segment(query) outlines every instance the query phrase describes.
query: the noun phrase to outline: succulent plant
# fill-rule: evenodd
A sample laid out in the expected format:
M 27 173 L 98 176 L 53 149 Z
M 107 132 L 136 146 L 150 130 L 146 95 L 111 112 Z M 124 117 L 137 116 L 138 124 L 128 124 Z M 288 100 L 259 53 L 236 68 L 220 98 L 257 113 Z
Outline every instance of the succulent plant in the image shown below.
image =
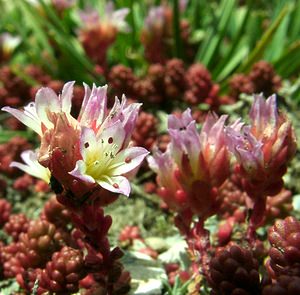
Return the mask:
M 269 252 L 270 258 L 268 264 L 268 269 L 271 276 L 276 277 L 280 275 L 291 275 L 300 276 L 300 223 L 295 217 L 289 216 L 283 220 L 277 220 L 273 226 L 269 228 L 268 233 L 268 239 L 271 245 Z
M 210 265 L 210 276 L 209 281 L 212 288 L 212 295 L 219 294 L 225 295 L 234 294 L 252 295 L 259 294 L 261 290 L 259 273 L 258 268 L 259 267 L 258 262 L 253 256 L 252 251 L 233 244 L 219 251 L 212 259 Z

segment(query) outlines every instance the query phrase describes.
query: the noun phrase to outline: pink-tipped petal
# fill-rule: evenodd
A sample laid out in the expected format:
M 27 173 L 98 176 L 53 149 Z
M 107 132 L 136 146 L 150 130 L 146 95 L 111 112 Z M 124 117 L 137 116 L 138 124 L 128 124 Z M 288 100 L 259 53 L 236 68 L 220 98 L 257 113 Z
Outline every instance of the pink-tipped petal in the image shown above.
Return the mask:
M 78 120 L 82 126 L 92 126 L 95 128 L 101 124 L 102 124 L 106 114 L 107 94 L 107 85 L 100 87 L 96 87 L 94 84 L 91 93 L 88 87 L 86 87 L 86 94 L 83 102 Z M 87 93 L 91 94 L 87 97 Z
M 278 115 L 276 99 L 276 95 L 274 93 L 273 95 L 269 97 L 266 101 L 266 107 L 268 111 L 269 121 L 275 129 L 278 119 Z
M 168 118 L 168 129 L 184 129 L 193 121 L 194 121 L 191 115 L 191 111 L 189 108 L 183 112 L 180 118 L 174 115 L 169 115 Z
M 89 99 L 91 94 L 91 90 L 89 86 L 85 83 L 83 83 L 83 84 L 85 91 L 84 97 L 81 107 L 78 118 L 79 121 L 81 121 L 81 118 L 83 114 Z

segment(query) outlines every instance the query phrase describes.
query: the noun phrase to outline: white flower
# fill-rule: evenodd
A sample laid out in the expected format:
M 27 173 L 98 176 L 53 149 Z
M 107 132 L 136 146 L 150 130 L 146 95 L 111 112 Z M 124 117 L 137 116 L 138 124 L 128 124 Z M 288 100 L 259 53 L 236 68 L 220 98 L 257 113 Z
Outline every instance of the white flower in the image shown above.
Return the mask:
M 83 160 L 78 160 L 74 169 L 70 174 L 86 182 L 97 183 L 103 188 L 116 193 L 121 193 L 128 196 L 130 192 L 130 184 L 128 180 L 124 175 L 138 167 L 146 156 L 148 155 L 148 151 L 146 149 L 139 147 L 134 147 L 122 148 L 125 136 L 125 132 L 120 122 L 118 122 L 106 129 L 97 137 L 93 130 L 89 128 L 83 128 L 80 144 L 80 149 Z

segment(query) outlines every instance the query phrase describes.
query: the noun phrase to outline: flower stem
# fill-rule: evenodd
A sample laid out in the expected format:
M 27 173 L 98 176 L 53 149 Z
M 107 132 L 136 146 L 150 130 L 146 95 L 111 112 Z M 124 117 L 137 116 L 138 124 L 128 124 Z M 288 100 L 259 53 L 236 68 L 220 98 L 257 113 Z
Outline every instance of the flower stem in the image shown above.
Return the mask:
M 256 229 L 261 225 L 263 221 L 266 208 L 266 197 L 264 196 L 262 197 L 257 199 L 254 204 L 253 210 L 250 217 L 247 232 L 247 238 L 250 243 L 251 244 L 255 243 L 256 237 Z

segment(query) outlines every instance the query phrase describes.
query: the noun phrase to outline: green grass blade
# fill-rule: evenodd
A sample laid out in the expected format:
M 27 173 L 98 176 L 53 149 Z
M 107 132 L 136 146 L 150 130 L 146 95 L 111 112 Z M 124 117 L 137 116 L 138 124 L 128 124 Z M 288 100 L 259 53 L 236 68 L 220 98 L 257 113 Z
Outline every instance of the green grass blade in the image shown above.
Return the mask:
M 219 8 L 219 17 L 217 26 L 209 31 L 206 39 L 203 44 L 199 49 L 196 56 L 196 60 L 202 63 L 207 66 L 210 64 L 214 55 L 221 43 L 226 33 L 227 27 L 229 23 L 229 20 L 234 10 L 235 4 L 235 0 L 223 0 Z
M 290 19 L 290 14 L 287 14 L 284 18 L 279 26 L 277 31 L 274 35 L 273 39 L 266 51 L 264 55 L 264 59 L 270 62 L 272 62 L 280 57 L 285 48 L 287 39 L 288 30 Z
M 237 71 L 240 72 L 247 72 L 255 62 L 262 58 L 265 50 L 266 48 L 271 42 L 275 33 L 285 17 L 289 11 L 290 7 L 290 5 L 285 5 L 285 6 L 276 19 L 263 35 L 245 62 L 239 67 Z
M 300 2 L 299 0 L 295 0 L 293 10 L 291 16 L 291 20 L 288 31 L 289 37 L 291 41 L 294 41 L 299 40 L 300 34 Z
M 250 16 L 250 14 L 252 7 L 253 2 L 254 1 L 250 0 L 246 8 L 246 11 L 239 27 L 228 52 L 222 59 L 216 68 L 214 69 L 213 74 L 213 78 L 218 77 L 215 79 L 219 80 L 223 80 L 225 77 L 225 73 L 230 74 L 229 68 L 233 69 L 236 68 L 236 64 L 233 68 L 232 66 L 234 62 L 230 64 L 232 65 L 227 65 L 231 60 L 234 56 L 237 49 L 240 45 L 243 39 L 243 35 Z M 242 56 L 244 55 L 238 52 L 237 55 Z M 236 10 L 236 13 L 239 13 L 239 10 Z M 237 61 L 239 58 L 238 56 L 235 60 Z M 226 70 L 224 69 L 227 68 Z
M 45 4 L 44 0 L 39 0 L 44 10 L 49 21 L 45 21 L 45 27 L 51 32 L 51 36 L 57 44 L 62 56 L 58 61 L 58 62 L 62 63 L 63 66 L 68 67 L 69 71 L 65 71 L 65 69 L 62 71 L 60 73 L 64 79 L 70 79 L 70 74 L 75 76 L 71 78 L 74 78 L 80 80 L 90 80 L 89 76 L 93 69 L 93 65 L 86 56 L 84 51 L 79 42 L 77 38 L 73 36 L 65 26 L 62 20 L 58 17 L 56 13 L 51 6 Z
M 229 60 L 217 77 L 217 81 L 219 82 L 222 81 L 228 77 L 238 66 L 246 57 L 249 52 L 249 50 L 247 46 L 240 47 L 237 51 Z
M 53 57 L 54 57 L 54 53 L 52 48 L 49 43 L 47 36 L 43 28 L 43 24 L 42 19 L 38 12 L 37 13 L 36 8 L 32 7 L 28 2 L 24 1 L 17 1 L 18 5 L 17 7 L 21 10 L 23 14 L 27 24 L 34 33 L 35 37 L 37 41 L 37 45 L 41 47 L 41 49 L 46 49 L 49 54 Z
M 293 74 L 300 70 L 300 60 L 299 56 L 300 46 L 300 41 L 296 41 L 291 45 L 289 47 L 279 59 L 274 63 L 274 67 L 277 73 L 283 77 L 288 77 Z
M 25 137 L 23 138 L 29 139 L 31 137 L 29 133 L 26 131 L 18 131 L 4 130 L 0 130 L 0 144 L 8 142 L 10 139 L 16 136 Z

